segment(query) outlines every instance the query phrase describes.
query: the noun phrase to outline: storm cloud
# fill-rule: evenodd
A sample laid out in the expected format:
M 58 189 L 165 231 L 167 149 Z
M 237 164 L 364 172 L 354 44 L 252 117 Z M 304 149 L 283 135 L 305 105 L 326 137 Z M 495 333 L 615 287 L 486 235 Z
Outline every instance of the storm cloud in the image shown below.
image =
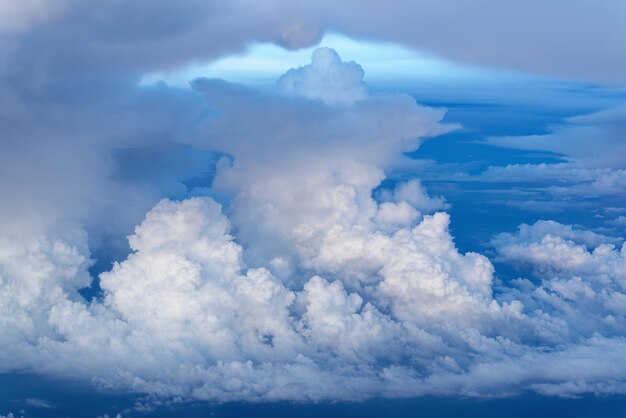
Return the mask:
M 459 62 L 607 82 L 623 82 L 624 5 L 614 0 L 591 6 L 581 2 L 471 3 L 394 2 L 383 10 L 375 3 L 232 2 L 103 2 L 66 0 L 55 2 L 0 3 L 0 9 L 12 11 L 0 19 L 0 105 L 6 110 L 0 118 L 0 197 L 0 373 L 30 373 L 85 381 L 97 387 L 148 395 L 155 399 L 227 401 L 310 401 L 408 397 L 424 395 L 503 396 L 528 391 L 564 396 L 624 393 L 626 376 L 626 249 L 621 238 L 551 221 L 542 221 L 494 236 L 490 243 L 492 260 L 520 268 L 520 277 L 503 284 L 486 254 L 459 251 L 450 230 L 450 203 L 442 196 L 431 196 L 419 177 L 386 183 L 389 171 L 409 165 L 409 155 L 426 140 L 460 128 L 444 121 L 446 109 L 419 105 L 411 95 L 372 92 L 363 81 L 365 68 L 328 48 L 316 49 L 309 64 L 287 70 L 273 88 L 261 90 L 216 79 L 198 78 L 185 90 L 161 84 L 139 86 L 140 77 L 148 71 L 170 69 L 240 51 L 253 41 L 274 42 L 291 49 L 313 45 L 326 30 L 401 43 Z M 557 166 L 509 166 L 489 169 L 499 176 L 556 169 L 606 188 L 622 178 L 621 139 L 623 108 L 570 119 L 574 127 L 557 128 L 540 148 L 568 155 L 569 160 Z M 536 137 L 492 140 L 503 146 L 534 148 Z M 591 134 L 609 144 L 590 158 L 584 137 Z M 95 257 L 117 261 L 92 275 Z M 87 301 L 81 294 L 95 280 L 99 292 Z M 557 17 L 561 30 L 551 31 Z

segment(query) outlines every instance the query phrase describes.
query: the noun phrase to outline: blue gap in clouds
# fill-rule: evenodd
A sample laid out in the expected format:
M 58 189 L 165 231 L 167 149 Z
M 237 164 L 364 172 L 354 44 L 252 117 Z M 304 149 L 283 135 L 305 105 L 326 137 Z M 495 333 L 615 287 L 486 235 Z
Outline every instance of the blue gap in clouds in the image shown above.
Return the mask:
M 378 86 L 378 90 L 410 91 L 418 103 L 431 107 L 448 109 L 443 122 L 460 124 L 462 128 L 448 134 L 428 139 L 414 152 L 408 154 L 411 158 L 435 162 L 418 171 L 399 173 L 400 177 L 388 179 L 381 187 L 392 187 L 396 181 L 419 177 L 431 195 L 442 195 L 452 206 L 448 211 L 451 215 L 451 233 L 460 252 L 476 251 L 489 256 L 494 255 L 488 241 L 499 232 L 514 232 L 520 223 L 532 224 L 540 219 L 553 219 L 561 223 L 582 225 L 587 228 L 599 228 L 605 226 L 602 218 L 596 216 L 603 207 L 624 205 L 624 198 L 578 198 L 568 202 L 553 202 L 553 197 L 540 189 L 555 183 L 533 184 L 521 178 L 515 183 L 481 182 L 477 180 L 454 179 L 455 172 L 470 176 L 478 175 L 490 166 L 505 166 L 509 164 L 552 164 L 564 161 L 562 156 L 552 153 L 498 148 L 482 142 L 482 138 L 504 136 L 546 135 L 553 125 L 564 124 L 566 118 L 616 106 L 624 101 L 623 93 L 584 83 L 558 82 L 538 79 L 524 80 L 512 80 L 508 83 L 498 80 L 456 86 L 442 82 L 411 85 Z M 511 266 L 496 263 L 497 277 L 505 281 L 529 273 L 514 270 Z M 538 202 L 532 209 L 524 206 L 529 199 Z
M 454 173 L 445 171 L 446 167 L 470 175 L 477 175 L 490 166 L 503 166 L 509 164 L 524 164 L 557 163 L 563 161 L 558 155 L 547 153 L 532 153 L 527 151 L 498 148 L 479 141 L 486 136 L 546 134 L 546 125 L 562 120 L 565 115 L 552 110 L 532 109 L 517 106 L 497 105 L 479 105 L 452 103 L 427 103 L 435 107 L 446 107 L 448 110 L 444 122 L 460 123 L 463 127 L 461 130 L 427 140 L 418 150 L 407 155 L 413 158 L 434 160 L 436 164 L 432 173 L 413 173 L 417 177 L 423 177 L 423 182 L 432 195 L 443 195 L 451 205 L 452 232 L 459 250 L 484 252 L 488 242 L 495 233 L 514 230 L 520 223 L 535 223 L 540 214 L 491 203 L 495 198 L 504 199 L 514 199 L 518 197 L 510 191 L 513 185 L 498 186 L 493 184 L 449 180 Z M 440 171 L 443 164 L 444 171 Z

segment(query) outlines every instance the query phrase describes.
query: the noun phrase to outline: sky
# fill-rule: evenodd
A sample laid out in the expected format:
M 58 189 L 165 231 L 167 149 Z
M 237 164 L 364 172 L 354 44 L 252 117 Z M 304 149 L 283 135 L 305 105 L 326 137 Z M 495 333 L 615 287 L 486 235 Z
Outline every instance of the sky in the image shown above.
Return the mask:
M 626 409 L 626 81 L 626 3 L 614 0 L 593 4 L 581 0 L 506 2 L 493 0 L 391 1 L 384 8 L 372 1 L 320 2 L 229 0 L 215 4 L 199 1 L 0 0 L 0 417 L 316 416 L 405 417 L 623 416 Z

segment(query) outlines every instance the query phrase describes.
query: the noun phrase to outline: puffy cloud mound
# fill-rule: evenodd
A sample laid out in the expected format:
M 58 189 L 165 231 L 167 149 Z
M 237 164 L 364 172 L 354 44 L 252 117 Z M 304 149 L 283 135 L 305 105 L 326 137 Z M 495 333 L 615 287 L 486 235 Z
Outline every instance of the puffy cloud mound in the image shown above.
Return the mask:
M 398 283 L 383 274 L 371 295 L 348 292 L 340 281 L 330 282 L 318 276 L 310 277 L 300 291 L 291 290 L 264 268 L 245 268 L 241 259 L 242 249 L 228 233 L 230 226 L 219 205 L 209 198 L 193 198 L 176 203 L 165 200 L 156 205 L 129 240 L 134 251 L 127 259 L 101 275 L 101 285 L 105 293 L 103 301 L 87 305 L 71 298 L 71 289 L 58 291 L 54 301 L 43 305 L 39 300 L 21 302 L 44 317 L 45 328 L 37 331 L 36 337 L 22 341 L 22 335 L 10 336 L 12 344 L 19 340 L 24 352 L 4 361 L 3 370 L 25 367 L 86 378 L 95 378 L 103 385 L 165 396 L 218 400 L 339 399 L 357 399 L 378 394 L 385 386 L 385 363 L 399 361 L 408 355 L 426 366 L 431 359 L 421 357 L 424 351 L 449 350 L 437 337 L 420 328 L 420 323 L 430 327 L 410 293 L 400 296 L 403 292 Z M 465 259 L 454 250 L 446 231 L 447 217 L 442 215 L 426 219 L 396 243 L 391 238 L 388 247 L 419 245 L 423 235 L 442 240 L 441 244 L 462 268 L 479 269 L 484 265 L 484 283 L 465 283 L 451 271 L 431 279 L 424 274 L 431 269 L 442 269 L 433 249 L 415 254 L 415 260 L 394 260 L 389 266 L 404 271 L 404 278 L 417 287 L 422 279 L 436 287 L 446 280 L 459 280 L 455 287 L 438 296 L 436 290 L 427 297 L 438 297 L 443 305 L 448 297 L 473 309 L 480 306 L 491 274 L 489 263 L 472 256 Z M 436 306 L 428 318 L 446 321 L 448 327 L 466 325 L 461 317 L 465 308 L 459 305 L 460 317 L 441 318 Z M 85 258 L 75 255 L 67 260 L 71 267 L 65 275 L 49 278 L 59 282 L 74 275 Z M 384 314 L 378 309 L 391 298 L 395 315 Z M 31 248 L 30 257 L 41 258 L 49 248 Z M 34 265 L 41 277 L 50 270 L 46 265 Z M 420 263 L 426 271 L 416 270 L 415 263 Z M 16 327 L 10 323 L 2 325 L 11 330 Z
M 90 284 L 91 280 L 87 271 L 90 263 L 86 242 L 86 235 L 81 231 L 72 232 L 68 227 L 61 236 L 51 233 L 44 237 L 35 238 L 3 235 L 0 239 L 0 334 L 4 335 L 0 342 L 0 371 L 4 371 L 19 363 L 19 358 L 28 361 L 36 359 L 27 359 L 31 354 L 29 346 L 44 336 L 54 332 L 49 321 L 49 312 L 55 306 L 66 301 L 70 295 L 76 299 L 80 298 L 76 291 Z
M 194 88 L 204 99 L 202 121 L 192 135 L 179 137 L 177 146 L 222 153 L 211 188 L 202 196 L 161 201 L 153 206 L 128 240 L 132 252 L 99 276 L 103 296 L 86 303 L 77 290 L 90 282 L 88 235 L 75 223 L 65 224 L 57 217 L 20 236 L 7 229 L 0 240 L 0 371 L 27 371 L 82 379 L 103 387 L 145 393 L 155 397 L 219 401 L 328 400 L 357 400 L 375 396 L 397 397 L 427 394 L 502 395 L 530 389 L 545 393 L 571 395 L 584 392 L 623 393 L 626 368 L 612 364 L 626 364 L 623 311 L 624 251 L 614 248 L 615 240 L 550 222 L 521 227 L 517 234 L 502 235 L 493 240 L 502 260 L 533 265 L 541 282 L 518 278 L 511 287 L 494 288 L 494 267 L 484 255 L 459 252 L 450 233 L 445 200 L 429 196 L 417 179 L 398 184 L 392 189 L 380 188 L 386 172 L 403 163 L 405 153 L 418 147 L 422 137 L 449 131 L 441 122 L 444 111 L 420 106 L 406 95 L 370 95 L 361 83 L 362 71 L 355 63 L 343 63 L 332 50 L 318 50 L 311 65 L 287 73 L 274 91 L 261 93 L 217 80 L 195 80 Z
M 626 329 L 624 322 L 626 295 L 626 247 L 613 238 L 605 237 L 589 231 L 578 231 L 569 226 L 559 224 L 555 222 L 540 222 L 531 226 L 521 225 L 517 234 L 499 234 L 492 242 L 496 249 L 500 260 L 520 266 L 530 268 L 539 282 L 534 284 L 525 279 L 516 279 L 516 286 L 526 291 L 518 296 L 528 305 L 535 306 L 552 313 L 555 317 L 560 316 L 569 323 L 568 328 L 572 334 L 589 334 L 593 332 L 600 332 L 605 335 L 617 334 L 622 336 Z
M 278 88 L 286 94 L 302 95 L 314 99 L 319 99 L 328 104 L 350 104 L 363 99 L 367 96 L 366 88 L 362 80 L 364 73 L 361 66 L 352 61 L 346 63 L 342 62 L 338 54 L 330 48 L 319 48 L 314 51 L 311 64 L 306 65 L 297 69 L 291 69 L 278 80 Z

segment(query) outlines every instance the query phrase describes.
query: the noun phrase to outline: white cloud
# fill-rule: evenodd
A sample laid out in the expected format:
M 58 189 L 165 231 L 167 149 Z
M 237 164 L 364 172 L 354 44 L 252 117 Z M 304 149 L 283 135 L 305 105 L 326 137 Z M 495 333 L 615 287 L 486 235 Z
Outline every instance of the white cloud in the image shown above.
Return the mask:
M 399 204 L 405 202 L 415 208 L 422 213 L 432 213 L 439 210 L 449 209 L 450 205 L 446 203 L 445 198 L 438 196 L 434 197 L 430 196 L 425 188 L 419 179 L 411 179 L 411 180 L 399 183 L 394 190 L 385 189 L 380 192 L 380 198 L 385 201 L 391 201 Z
M 364 72 L 361 66 L 352 61 L 348 62 L 342 62 L 339 56 L 332 48 L 318 48 L 313 53 L 311 63 L 299 68 L 290 70 L 278 79 L 277 85 L 280 91 L 286 94 L 293 94 L 315 99 L 319 99 L 328 104 L 352 104 L 367 97 L 366 87 L 362 80 Z
M 76 289 L 90 285 L 91 280 L 87 272 L 89 260 L 85 234 L 80 231 L 76 232 L 67 229 L 62 236 L 49 235 L 38 239 L 23 238 L 16 236 L 3 236 L 0 240 L 0 329 L 3 337 L 0 343 L 0 369 L 4 370 L 13 366 L 19 359 L 24 357 L 24 346 L 37 341 L 41 337 L 51 333 L 48 315 L 51 308 L 67 299 L 68 294 L 76 295 Z
M 622 304 L 626 297 L 626 247 L 614 238 L 599 236 L 588 231 L 575 231 L 571 227 L 554 223 L 539 222 L 532 226 L 522 225 L 517 234 L 500 234 L 492 242 L 496 249 L 500 260 L 528 268 L 541 280 L 538 284 L 529 286 L 530 293 L 516 295 L 525 303 L 539 307 L 555 317 L 562 317 L 567 320 L 569 331 L 572 335 L 599 332 L 605 335 L 623 335 L 625 311 Z M 520 285 L 527 286 L 528 282 L 520 281 Z
M 417 220 L 417 210 L 432 210 L 443 202 L 426 198 L 417 183 L 406 186 L 405 196 L 397 197 L 422 206 L 403 207 L 405 215 L 398 213 L 391 214 L 389 205 L 382 207 L 381 217 L 376 218 L 380 208 L 372 198 L 372 192 L 384 177 L 384 171 L 403 161 L 403 152 L 416 148 L 422 137 L 447 131 L 451 128 L 440 124 L 444 111 L 419 106 L 407 95 L 380 95 L 368 96 L 350 106 L 330 106 L 309 97 L 310 89 L 293 90 L 287 99 L 281 95 L 246 92 L 226 83 L 207 80 L 196 80 L 195 87 L 220 108 L 220 115 L 208 121 L 205 130 L 207 139 L 193 145 L 221 150 L 234 158 L 232 163 L 225 160 L 218 164 L 214 189 L 229 198 L 228 215 L 238 228 L 238 238 L 246 247 L 248 260 L 254 265 L 268 265 L 271 259 L 280 258 L 282 266 L 300 267 L 333 274 L 335 278 L 346 273 L 342 280 L 351 281 L 356 287 L 361 279 L 370 280 L 379 262 L 371 259 L 370 253 L 386 239 L 378 234 L 376 222 L 393 221 L 395 227 L 408 225 L 397 224 L 399 216 L 409 223 Z M 352 65 L 329 68 L 335 80 L 345 80 L 349 87 L 353 85 Z M 263 135 L 262 145 L 251 144 L 250 139 L 256 137 L 261 128 Z M 361 272 L 350 271 L 356 264 Z
M 522 242 L 526 243 L 539 241 L 547 236 L 554 236 L 580 244 L 592 249 L 602 244 L 616 244 L 622 240 L 605 236 L 579 227 L 575 227 L 571 225 L 564 225 L 554 221 L 549 220 L 547 221 L 541 220 L 532 225 L 523 224 L 519 226 L 516 235 L 506 233 L 500 234 L 493 239 L 492 243 L 497 247 L 503 247 L 512 242 Z
M 376 396 L 396 397 L 428 394 L 500 395 L 529 390 L 565 395 L 583 392 L 621 393 L 626 369 L 608 367 L 604 350 L 611 350 L 610 361 L 624 363 L 623 337 L 624 251 L 613 247 L 614 239 L 550 222 L 521 227 L 519 233 L 503 235 L 493 240 L 503 260 L 530 264 L 543 276 L 539 285 L 520 278 L 514 287 L 494 290 L 494 267 L 484 255 L 459 252 L 449 231 L 449 215 L 437 211 L 447 206 L 443 198 L 429 197 L 418 180 L 380 191 L 379 202 L 372 196 L 389 170 L 403 163 L 404 153 L 418 147 L 422 137 L 450 130 L 440 123 L 444 111 L 419 106 L 406 95 L 365 95 L 337 106 L 323 88 L 311 96 L 312 76 L 350 90 L 361 81 L 354 75 L 355 65 L 341 63 L 327 50 L 334 62 L 307 75 L 307 85 L 293 84 L 289 96 L 276 92 L 260 93 L 216 80 L 198 80 L 193 84 L 214 109 L 204 120 L 200 134 L 177 139 L 195 147 L 223 152 L 211 191 L 223 206 L 208 196 L 158 202 L 128 239 L 132 253 L 100 276 L 103 298 L 86 303 L 76 291 L 91 280 L 86 272 L 90 257 L 86 234 L 77 221 L 68 225 L 53 217 L 44 228 L 19 235 L 4 233 L 0 242 L 0 359 L 0 371 L 20 370 L 85 380 L 107 388 L 145 393 L 154 397 L 219 401 L 358 400 Z M 585 368 L 572 368 L 581 357 Z
M 612 225 L 622 228 L 625 228 L 626 226 L 626 216 L 622 215 L 621 215 L 616 218 L 608 222 L 609 223 Z

